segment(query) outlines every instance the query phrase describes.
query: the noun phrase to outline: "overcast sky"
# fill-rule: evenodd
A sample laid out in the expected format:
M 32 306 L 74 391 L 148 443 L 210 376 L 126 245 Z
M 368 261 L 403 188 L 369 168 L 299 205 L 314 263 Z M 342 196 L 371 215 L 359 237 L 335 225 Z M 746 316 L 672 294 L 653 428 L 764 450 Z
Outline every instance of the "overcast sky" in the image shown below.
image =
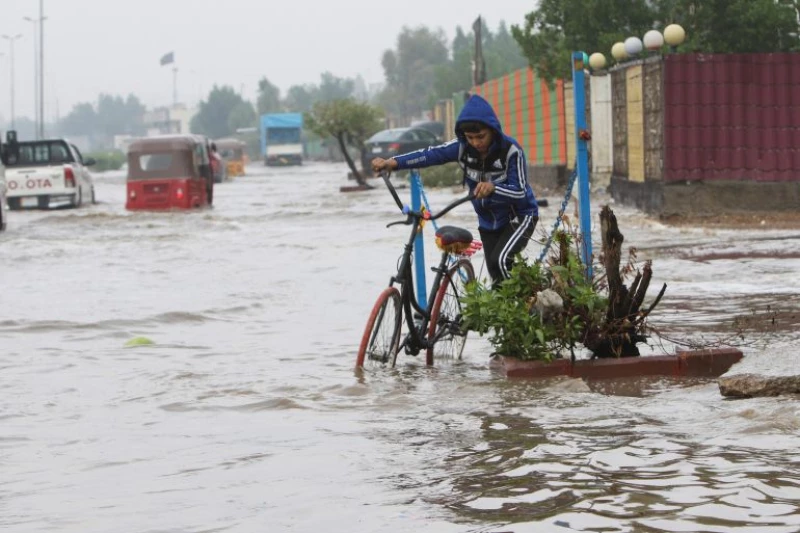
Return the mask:
M 482 15 L 493 32 L 502 19 L 509 25 L 523 23 L 525 14 L 535 9 L 535 0 L 410 0 L 383 2 L 372 0 L 119 0 L 44 0 L 45 112 L 50 121 L 55 115 L 57 106 L 62 117 L 78 102 L 94 101 L 99 93 L 118 95 L 136 94 L 147 106 L 169 105 L 172 101 L 173 87 L 171 66 L 160 67 L 159 58 L 174 50 L 179 100 L 193 103 L 205 96 L 215 83 L 229 85 L 254 101 L 258 80 L 265 76 L 284 91 L 293 84 L 318 83 L 321 72 L 328 71 L 339 77 L 363 77 L 368 84 L 384 81 L 380 59 L 385 49 L 393 49 L 402 26 L 442 28 L 450 42 L 458 25 L 468 30 L 477 16 Z M 0 0 L 0 35 L 23 35 L 14 43 L 15 85 L 15 115 L 33 117 L 34 101 L 34 25 L 23 17 L 39 18 L 39 0 Z M 8 120 L 10 114 L 10 47 L 7 38 L 0 41 L 0 116 Z

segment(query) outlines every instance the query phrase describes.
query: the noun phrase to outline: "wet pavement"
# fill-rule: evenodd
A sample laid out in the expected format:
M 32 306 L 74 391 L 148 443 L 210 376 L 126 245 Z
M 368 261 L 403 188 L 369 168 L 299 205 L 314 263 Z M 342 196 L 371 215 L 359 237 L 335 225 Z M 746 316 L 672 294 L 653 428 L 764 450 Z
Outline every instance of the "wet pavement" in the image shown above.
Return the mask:
M 791 533 L 800 531 L 800 408 L 793 397 L 732 401 L 721 398 L 715 380 L 631 380 L 589 386 L 572 380 L 508 380 L 490 370 L 487 340 L 470 336 L 462 361 L 429 370 L 420 358 L 399 355 L 398 367 L 359 375 L 352 367 L 369 309 L 395 267 L 407 229 L 384 225 L 401 218 L 385 189 L 340 195 L 346 169 L 341 165 L 311 164 L 295 169 L 267 169 L 254 163 L 248 176 L 217 186 L 214 209 L 193 212 L 131 213 L 124 210 L 124 180 L 115 172 L 96 177 L 99 204 L 78 210 L 12 212 L 0 245 L 0 529 L 15 532 L 349 532 L 682 532 Z M 639 260 L 653 259 L 652 295 L 666 282 L 669 288 L 650 322 L 672 339 L 699 343 L 730 339 L 732 320 L 751 317 L 742 347 L 747 357 L 731 371 L 755 369 L 763 373 L 796 373 L 799 366 L 800 229 L 733 230 L 667 226 L 627 207 L 613 206 L 628 244 L 637 248 Z M 469 205 L 448 214 L 447 223 L 475 229 Z M 462 193 L 449 190 L 427 191 L 434 211 Z M 561 199 L 549 198 L 551 207 L 542 210 L 540 228 L 549 230 Z M 136 336 L 153 340 L 153 345 L 125 347 Z M 426 256 L 435 257 L 432 241 L 427 240 Z

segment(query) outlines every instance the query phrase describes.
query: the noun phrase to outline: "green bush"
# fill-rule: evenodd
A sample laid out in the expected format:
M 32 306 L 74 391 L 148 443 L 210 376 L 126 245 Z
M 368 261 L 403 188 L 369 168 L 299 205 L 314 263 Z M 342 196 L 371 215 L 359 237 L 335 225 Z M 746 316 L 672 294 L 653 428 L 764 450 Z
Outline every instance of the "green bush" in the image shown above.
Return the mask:
M 463 300 L 464 307 L 463 316 L 465 327 L 482 335 L 490 333 L 489 340 L 498 355 L 513 357 L 523 360 L 539 360 L 550 361 L 555 357 L 564 355 L 584 339 L 585 334 L 602 322 L 608 305 L 607 299 L 596 292 L 591 280 L 586 279 L 584 267 L 576 254 L 567 252 L 570 242 L 562 233 L 560 237 L 565 248 L 561 264 L 553 264 L 549 269 L 537 262 L 529 264 L 521 257 L 517 257 L 509 278 L 493 289 L 479 282 L 468 285 Z M 547 289 L 554 290 L 563 301 L 563 310 L 544 318 L 535 310 L 537 294 Z
M 424 186 L 429 187 L 447 187 L 461 185 L 463 181 L 463 171 L 457 163 L 448 163 L 446 164 L 420 169 L 420 175 Z
M 84 160 L 90 157 L 96 159 L 96 164 L 90 168 L 96 172 L 102 172 L 110 170 L 119 170 L 126 161 L 126 154 L 120 151 L 106 151 L 102 152 L 96 152 L 84 154 Z

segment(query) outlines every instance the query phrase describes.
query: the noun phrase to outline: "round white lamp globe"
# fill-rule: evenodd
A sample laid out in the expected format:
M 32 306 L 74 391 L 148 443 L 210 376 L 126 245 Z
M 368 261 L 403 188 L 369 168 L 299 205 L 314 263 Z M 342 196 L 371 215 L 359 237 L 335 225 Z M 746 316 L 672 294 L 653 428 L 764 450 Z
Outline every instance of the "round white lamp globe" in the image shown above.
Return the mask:
M 596 52 L 592 54 L 589 58 L 589 63 L 590 67 L 594 70 L 598 70 L 604 68 L 606 64 L 606 59 L 603 53 Z
M 612 56 L 615 60 L 620 61 L 627 58 L 627 53 L 623 42 L 616 42 L 612 47 L 611 52 Z
M 633 36 L 626 39 L 624 43 L 624 47 L 626 52 L 629 56 L 634 56 L 642 52 L 643 46 L 642 41 L 637 37 Z
M 651 51 L 657 51 L 663 46 L 664 42 L 664 38 L 662 34 L 657 30 L 651 30 L 646 32 L 643 38 L 643 43 L 645 48 Z
M 664 38 L 667 44 L 674 47 L 679 45 L 683 43 L 685 39 L 686 34 L 684 29 L 680 25 L 676 24 L 669 24 L 664 30 Z

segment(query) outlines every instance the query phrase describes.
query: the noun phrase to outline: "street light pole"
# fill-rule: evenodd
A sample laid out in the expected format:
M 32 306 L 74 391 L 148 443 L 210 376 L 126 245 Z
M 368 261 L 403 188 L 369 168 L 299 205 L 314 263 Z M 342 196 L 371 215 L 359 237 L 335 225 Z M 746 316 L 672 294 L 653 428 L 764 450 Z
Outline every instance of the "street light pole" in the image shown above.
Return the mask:
M 18 39 L 23 35 L 17 34 L 13 36 L 3 34 L 2 37 L 9 41 L 10 49 L 10 113 L 11 129 L 15 129 L 15 103 L 14 99 L 15 95 L 14 68 L 14 41 Z
M 35 138 L 39 140 L 39 126 L 40 122 L 39 109 L 39 94 L 38 90 L 39 76 L 39 68 L 38 61 L 39 63 L 38 46 L 38 31 L 37 26 L 38 20 L 30 17 L 23 17 L 24 20 L 32 23 L 34 30 L 33 51 L 34 49 L 34 79 L 33 90 L 34 98 L 35 120 Z
M 39 78 L 39 116 L 40 118 L 38 139 L 44 139 L 44 126 L 45 122 L 44 107 L 44 39 L 43 41 L 44 28 L 43 23 L 45 19 L 43 12 L 43 0 L 39 0 L 39 20 L 40 24 L 39 39 L 39 69 L 40 73 Z

